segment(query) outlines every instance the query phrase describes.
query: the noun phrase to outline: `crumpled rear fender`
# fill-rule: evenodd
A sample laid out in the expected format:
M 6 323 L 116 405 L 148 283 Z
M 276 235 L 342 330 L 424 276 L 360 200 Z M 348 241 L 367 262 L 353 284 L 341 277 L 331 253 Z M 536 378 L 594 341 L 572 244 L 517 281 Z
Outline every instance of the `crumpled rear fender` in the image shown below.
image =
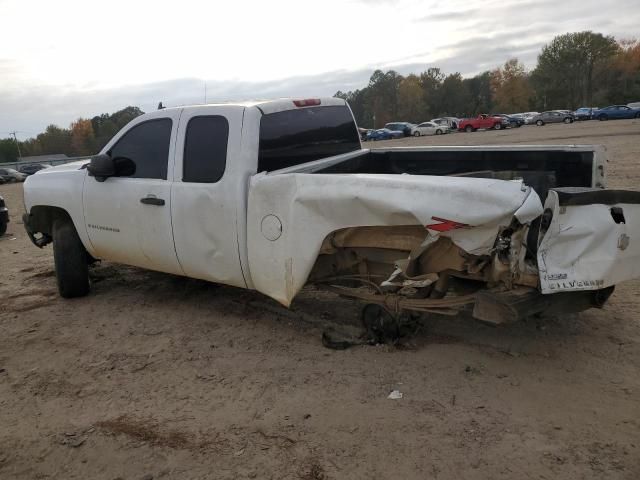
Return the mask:
M 318 255 L 323 241 L 331 232 L 348 227 L 369 226 L 420 225 L 425 227 L 425 239 L 428 234 L 449 236 L 460 248 L 474 255 L 488 254 L 500 229 L 509 225 L 515 216 L 523 223 L 527 223 L 542 214 L 542 205 L 537 194 L 521 182 L 490 179 L 402 175 L 358 174 L 291 174 L 276 175 L 261 174 L 251 178 L 248 207 L 247 244 L 250 275 L 256 289 L 287 306 L 306 282 Z

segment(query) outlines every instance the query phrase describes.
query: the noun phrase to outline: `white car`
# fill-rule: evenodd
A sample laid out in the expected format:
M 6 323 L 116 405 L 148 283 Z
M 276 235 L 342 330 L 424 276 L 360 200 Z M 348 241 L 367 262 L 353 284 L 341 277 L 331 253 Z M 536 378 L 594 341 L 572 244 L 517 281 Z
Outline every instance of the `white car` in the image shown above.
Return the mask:
M 425 135 L 437 135 L 449 133 L 450 129 L 447 125 L 438 125 L 432 122 L 424 122 L 412 128 L 411 133 L 412 135 L 417 137 Z
M 539 115 L 541 113 L 537 112 L 527 112 L 522 114 L 523 117 L 526 125 L 529 125 L 535 123 L 535 117 Z

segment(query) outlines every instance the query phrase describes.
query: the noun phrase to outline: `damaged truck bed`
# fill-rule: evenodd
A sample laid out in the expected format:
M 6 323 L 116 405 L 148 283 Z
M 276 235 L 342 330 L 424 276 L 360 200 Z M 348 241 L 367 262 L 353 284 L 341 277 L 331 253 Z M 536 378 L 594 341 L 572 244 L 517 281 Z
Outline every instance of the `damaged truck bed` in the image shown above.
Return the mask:
M 453 315 L 466 308 L 478 320 L 494 323 L 512 322 L 537 313 L 569 313 L 603 305 L 618 282 L 640 276 L 640 249 L 631 239 L 638 220 L 640 193 L 604 190 L 606 157 L 603 148 L 587 146 L 431 147 L 363 151 L 252 177 L 250 192 L 248 229 L 250 264 L 265 275 L 252 275 L 254 286 L 287 306 L 305 282 L 324 284 L 333 291 L 379 305 L 396 316 L 404 311 L 426 311 Z M 257 219 L 269 214 L 277 215 L 283 225 L 306 225 L 305 229 L 284 229 L 278 242 L 266 241 L 259 231 Z
M 325 98 L 232 105 L 206 105 L 159 110 L 134 119 L 91 160 L 43 170 L 30 177 L 25 184 L 25 228 L 39 248 L 53 242 L 59 291 L 66 298 L 89 293 L 88 263 L 103 259 L 260 291 L 288 307 L 305 284 L 312 284 L 374 306 L 365 316 L 373 324 L 392 323 L 405 312 L 434 312 L 453 315 L 466 309 L 478 320 L 495 323 L 511 322 L 537 313 L 572 312 L 603 305 L 619 282 L 640 276 L 640 192 L 606 190 L 606 152 L 599 146 L 505 146 L 362 149 L 352 113 L 343 99 Z

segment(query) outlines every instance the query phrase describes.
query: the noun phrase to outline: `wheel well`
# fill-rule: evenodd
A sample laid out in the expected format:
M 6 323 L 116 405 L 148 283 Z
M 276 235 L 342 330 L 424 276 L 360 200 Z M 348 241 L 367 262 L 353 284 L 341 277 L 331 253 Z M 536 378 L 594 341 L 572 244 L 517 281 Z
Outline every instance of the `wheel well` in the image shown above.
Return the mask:
M 71 221 L 71 218 L 67 211 L 59 207 L 47 206 L 33 206 L 30 212 L 30 227 L 33 233 L 43 233 L 51 236 L 54 222 L 59 219 L 67 219 Z

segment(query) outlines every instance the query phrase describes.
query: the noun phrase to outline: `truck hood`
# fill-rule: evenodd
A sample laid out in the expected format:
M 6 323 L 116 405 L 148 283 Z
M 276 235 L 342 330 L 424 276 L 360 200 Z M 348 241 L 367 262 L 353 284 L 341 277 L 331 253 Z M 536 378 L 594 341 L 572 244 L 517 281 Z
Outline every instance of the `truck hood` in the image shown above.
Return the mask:
M 89 163 L 90 159 L 85 159 L 76 161 L 40 170 L 33 175 L 43 175 L 60 172 L 72 171 L 81 169 L 85 165 Z

